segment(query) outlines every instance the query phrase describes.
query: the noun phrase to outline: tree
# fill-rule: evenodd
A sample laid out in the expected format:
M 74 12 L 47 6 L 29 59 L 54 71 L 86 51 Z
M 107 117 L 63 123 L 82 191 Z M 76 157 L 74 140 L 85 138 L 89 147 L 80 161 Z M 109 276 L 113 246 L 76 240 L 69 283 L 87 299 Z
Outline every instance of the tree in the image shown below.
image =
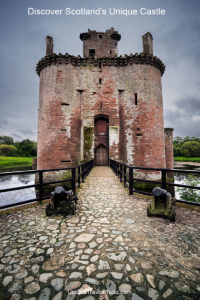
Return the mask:
M 186 156 L 187 157 L 196 157 L 200 156 L 200 143 L 196 141 L 188 141 L 186 142 L 182 145 L 181 150 L 182 154 Z
M 0 144 L 11 145 L 15 144 L 14 143 L 14 141 L 12 137 L 6 136 L 0 136 Z
M 32 141 L 28 139 L 26 139 L 20 142 L 16 142 L 15 145 L 17 147 L 17 151 L 18 155 L 25 156 L 36 156 L 37 154 L 37 143 Z
M 16 156 L 17 154 L 17 149 L 14 145 L 10 145 L 2 144 L 0 146 L 0 155 L 3 156 Z

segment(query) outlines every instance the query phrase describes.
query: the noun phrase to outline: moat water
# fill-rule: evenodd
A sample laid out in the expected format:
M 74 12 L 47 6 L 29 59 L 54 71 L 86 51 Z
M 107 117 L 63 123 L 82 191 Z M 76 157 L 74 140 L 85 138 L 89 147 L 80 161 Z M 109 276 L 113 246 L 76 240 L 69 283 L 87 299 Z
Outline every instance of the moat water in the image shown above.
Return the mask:
M 28 189 L 24 189 L 10 192 L 0 193 L 0 207 L 6 205 L 33 199 L 36 197 L 34 188 L 26 188 Z M 0 190 L 4 189 L 29 185 L 31 185 L 35 183 L 35 174 L 22 174 L 20 175 L 14 175 L 0 176 Z M 199 172 L 200 168 L 200 164 L 198 165 L 186 165 L 184 164 L 180 165 L 180 163 L 176 168 L 183 169 L 198 170 Z M 175 183 L 184 184 L 187 177 L 187 175 L 183 174 L 176 174 L 175 179 Z M 180 194 L 181 193 L 176 190 L 176 198 L 180 200 Z M 200 177 L 198 178 L 199 182 L 198 186 L 200 186 Z M 200 191 L 199 194 L 200 196 Z

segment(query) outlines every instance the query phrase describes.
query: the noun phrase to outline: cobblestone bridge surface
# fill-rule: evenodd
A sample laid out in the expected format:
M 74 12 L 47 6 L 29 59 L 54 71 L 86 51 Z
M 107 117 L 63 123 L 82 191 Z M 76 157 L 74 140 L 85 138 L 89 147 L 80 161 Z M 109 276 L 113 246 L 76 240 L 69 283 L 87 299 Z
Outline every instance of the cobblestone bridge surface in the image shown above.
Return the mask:
M 175 224 L 165 219 L 157 218 L 148 218 L 146 214 L 147 203 L 144 199 L 134 196 L 129 196 L 110 169 L 106 167 L 97 167 L 92 170 L 79 192 L 77 215 L 64 217 L 60 215 L 49 217 L 45 216 L 45 205 L 30 208 L 0 217 L 0 276 L 1 284 L 0 299 L 25 300 L 40 300 L 101 299 L 130 299 L 134 300 L 151 299 L 200 299 L 200 278 L 199 274 L 200 266 L 200 213 L 177 207 L 177 218 Z

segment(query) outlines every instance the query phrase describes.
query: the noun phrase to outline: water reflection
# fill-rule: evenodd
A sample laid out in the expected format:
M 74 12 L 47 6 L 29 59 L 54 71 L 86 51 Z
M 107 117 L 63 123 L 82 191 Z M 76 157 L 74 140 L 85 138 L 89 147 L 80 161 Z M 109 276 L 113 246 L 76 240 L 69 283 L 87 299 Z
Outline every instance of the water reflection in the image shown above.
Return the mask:
M 25 189 L 2 193 L 0 193 L 0 207 L 7 204 L 11 204 L 28 200 L 33 199 L 36 197 L 34 188 L 29 188 Z M 35 183 L 35 174 L 18 174 L 20 175 L 15 175 L 1 176 L 0 179 L 0 189 L 4 189 L 9 188 L 31 185 Z

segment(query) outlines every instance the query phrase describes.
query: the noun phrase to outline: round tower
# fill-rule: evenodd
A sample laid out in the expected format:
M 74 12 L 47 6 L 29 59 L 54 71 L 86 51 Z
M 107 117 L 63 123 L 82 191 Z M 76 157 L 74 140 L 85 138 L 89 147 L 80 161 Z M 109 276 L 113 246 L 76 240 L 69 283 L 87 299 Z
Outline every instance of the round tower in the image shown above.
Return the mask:
M 53 38 L 47 37 L 46 43 L 46 56 L 38 62 L 36 70 L 40 78 L 39 117 L 38 130 L 38 168 L 62 168 L 74 165 L 84 160 L 95 158 L 96 164 L 109 164 L 109 158 L 122 161 L 130 165 L 141 167 L 166 168 L 162 91 L 161 78 L 164 72 L 165 67 L 160 59 L 153 55 L 153 36 L 148 32 L 143 37 L 143 53 L 117 56 L 117 44 L 122 36 L 112 28 L 104 32 L 90 31 L 80 34 L 80 38 L 83 42 L 83 57 L 66 54 L 54 54 L 53 49 Z

